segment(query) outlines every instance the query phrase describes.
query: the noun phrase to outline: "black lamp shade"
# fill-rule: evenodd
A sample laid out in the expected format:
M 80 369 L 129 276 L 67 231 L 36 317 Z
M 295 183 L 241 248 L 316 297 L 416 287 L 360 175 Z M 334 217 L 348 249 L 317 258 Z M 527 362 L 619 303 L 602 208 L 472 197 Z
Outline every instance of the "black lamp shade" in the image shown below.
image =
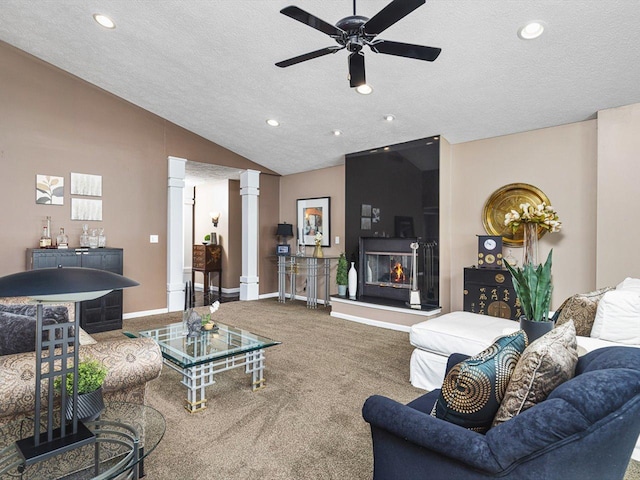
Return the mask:
M 0 297 L 6 297 L 23 296 L 45 301 L 81 301 L 99 297 L 111 291 L 139 285 L 139 283 L 121 275 L 106 271 L 89 268 L 73 267 L 60 267 L 32 270 L 13 274 L 0 278 Z
M 292 224 L 282 223 L 284 224 L 278 224 L 276 235 L 278 236 L 287 237 L 292 237 L 293 235 L 293 231 Z

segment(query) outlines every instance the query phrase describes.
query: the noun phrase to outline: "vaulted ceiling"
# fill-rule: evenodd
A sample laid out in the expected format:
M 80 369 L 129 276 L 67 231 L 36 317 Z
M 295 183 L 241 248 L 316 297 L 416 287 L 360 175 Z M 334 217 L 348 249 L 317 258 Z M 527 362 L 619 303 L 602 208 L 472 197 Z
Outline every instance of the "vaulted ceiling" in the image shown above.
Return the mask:
M 331 38 L 278 12 L 292 3 L 332 24 L 354 12 L 351 0 L 161 0 L 153 2 L 138 0 L 2 0 L 0 7 L 0 39 L 283 175 L 342 164 L 344 154 L 440 134 L 452 144 L 585 120 L 603 109 L 640 102 L 640 44 L 635 33 L 640 23 L 640 8 L 636 0 L 431 0 L 383 32 L 379 38 L 443 48 L 440 57 L 433 63 L 374 53 L 365 48 L 367 80 L 374 92 L 367 96 L 356 93 L 348 84 L 346 50 L 285 68 L 275 67 L 276 62 L 335 44 Z M 546 26 L 541 38 L 522 41 L 516 31 L 532 19 Z M 390 0 L 360 0 L 357 13 L 371 18 Z M 91 17 L 96 13 L 108 14 L 116 23 L 114 31 L 101 28 Z M 281 124 L 272 128 L 265 123 L 271 117 Z M 382 119 L 387 113 L 396 116 L 392 123 Z

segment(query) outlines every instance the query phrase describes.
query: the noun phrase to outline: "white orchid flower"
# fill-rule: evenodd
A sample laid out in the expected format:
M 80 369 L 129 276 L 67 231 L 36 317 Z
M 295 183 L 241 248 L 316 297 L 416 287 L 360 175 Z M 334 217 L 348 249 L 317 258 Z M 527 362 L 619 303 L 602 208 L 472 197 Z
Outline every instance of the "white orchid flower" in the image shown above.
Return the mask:
M 220 303 L 221 302 L 217 301 L 210 306 L 210 311 L 212 315 L 214 313 L 219 309 Z

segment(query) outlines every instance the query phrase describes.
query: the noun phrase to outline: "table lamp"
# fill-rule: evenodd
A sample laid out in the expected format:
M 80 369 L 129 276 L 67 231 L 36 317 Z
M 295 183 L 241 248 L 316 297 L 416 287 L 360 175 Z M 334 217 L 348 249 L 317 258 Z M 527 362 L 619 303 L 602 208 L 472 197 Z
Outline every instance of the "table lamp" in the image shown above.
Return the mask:
M 290 255 L 290 247 L 287 242 L 287 237 L 293 237 L 293 232 L 292 225 L 286 223 L 278 224 L 276 235 L 278 238 L 279 243 L 276 248 L 276 255 Z
M 68 373 L 72 374 L 74 385 L 78 384 L 79 344 L 79 322 L 80 302 L 101 297 L 112 291 L 138 285 L 135 281 L 111 272 L 89 268 L 71 267 L 60 267 L 32 270 L 13 274 L 0 278 L 0 297 L 28 297 L 36 302 L 36 346 L 34 436 L 17 441 L 17 446 L 27 466 L 59 454 L 95 442 L 95 435 L 77 419 L 77 389 L 74 388 L 72 417 L 69 423 L 64 419 L 68 400 L 65 386 Z M 75 318 L 68 323 L 43 325 L 43 303 L 57 303 L 76 302 Z M 60 425 L 54 429 L 55 399 L 54 380 L 61 377 Z M 43 406 L 47 409 L 46 428 L 39 420 Z M 47 395 L 43 400 L 43 381 L 47 382 Z

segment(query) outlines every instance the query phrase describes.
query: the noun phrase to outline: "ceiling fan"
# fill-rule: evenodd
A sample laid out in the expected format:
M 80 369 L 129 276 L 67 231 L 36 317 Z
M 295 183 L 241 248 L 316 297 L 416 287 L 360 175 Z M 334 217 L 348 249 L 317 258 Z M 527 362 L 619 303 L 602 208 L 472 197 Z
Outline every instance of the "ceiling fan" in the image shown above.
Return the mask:
M 353 0 L 353 15 L 341 19 L 334 26 L 295 6 L 289 6 L 282 9 L 281 13 L 328 35 L 337 42 L 339 46 L 331 46 L 288 59 L 274 64 L 283 68 L 339 51 L 346 48 L 350 52 L 349 59 L 349 75 L 350 87 L 356 87 L 366 84 L 363 48 L 366 44 L 373 52 L 428 61 L 434 61 L 442 50 L 438 48 L 390 41 L 374 38 L 379 34 L 425 3 L 426 0 L 394 0 L 370 19 L 366 17 L 356 15 L 356 0 Z

